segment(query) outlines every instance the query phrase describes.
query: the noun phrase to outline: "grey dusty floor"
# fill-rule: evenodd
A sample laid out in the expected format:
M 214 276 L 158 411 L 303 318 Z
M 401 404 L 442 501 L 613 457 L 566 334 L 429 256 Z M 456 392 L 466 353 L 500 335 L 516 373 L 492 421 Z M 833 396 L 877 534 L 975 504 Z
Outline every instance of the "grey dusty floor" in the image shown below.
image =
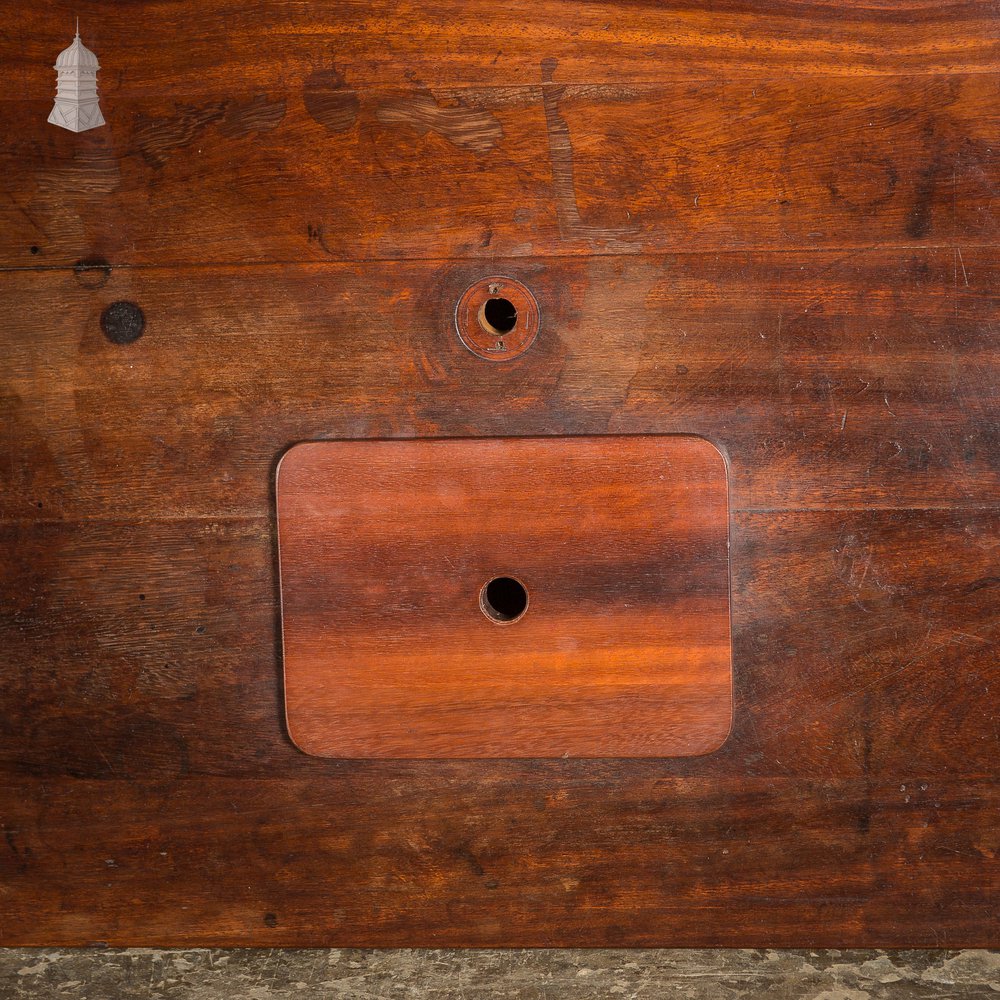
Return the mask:
M 96 1000 L 127 998 L 239 998 L 243 1000 L 277 1000 L 281 998 L 379 998 L 383 1000 L 456 997 L 462 1000 L 560 998 L 577 1000 L 669 997 L 738 1000 L 761 997 L 806 1000 L 891 1000 L 898 998 L 1000 998 L 1000 951 L 931 951 L 611 950 L 459 951 L 425 950 L 372 951 L 352 950 L 128 950 L 0 949 L 0 998 L 39 997 Z

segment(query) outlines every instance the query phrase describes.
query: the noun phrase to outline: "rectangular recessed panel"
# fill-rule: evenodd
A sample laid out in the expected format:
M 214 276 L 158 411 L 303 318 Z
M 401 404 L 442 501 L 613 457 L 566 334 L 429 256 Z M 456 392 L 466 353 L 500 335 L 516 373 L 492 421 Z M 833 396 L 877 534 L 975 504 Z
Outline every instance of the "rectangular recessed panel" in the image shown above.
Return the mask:
M 286 709 L 290 736 L 306 753 L 345 758 L 635 757 L 696 755 L 718 749 L 730 731 L 732 711 L 727 478 L 725 460 L 707 440 L 680 436 L 607 437 L 316 442 L 294 446 L 281 461 L 277 483 Z

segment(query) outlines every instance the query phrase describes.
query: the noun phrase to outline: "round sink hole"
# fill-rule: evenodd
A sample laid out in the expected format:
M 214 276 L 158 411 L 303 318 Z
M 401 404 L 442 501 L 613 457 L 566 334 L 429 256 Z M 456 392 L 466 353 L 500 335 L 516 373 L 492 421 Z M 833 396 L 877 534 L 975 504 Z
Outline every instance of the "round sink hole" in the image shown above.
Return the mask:
M 521 582 L 511 577 L 501 576 L 490 580 L 482 589 L 480 596 L 480 606 L 484 613 L 492 620 L 498 623 L 507 624 L 515 622 L 525 613 L 528 603 L 528 592 Z
M 481 309 L 478 318 L 481 325 L 486 332 L 498 337 L 502 337 L 513 329 L 517 322 L 517 308 L 509 299 L 501 297 L 494 297 L 486 300 Z

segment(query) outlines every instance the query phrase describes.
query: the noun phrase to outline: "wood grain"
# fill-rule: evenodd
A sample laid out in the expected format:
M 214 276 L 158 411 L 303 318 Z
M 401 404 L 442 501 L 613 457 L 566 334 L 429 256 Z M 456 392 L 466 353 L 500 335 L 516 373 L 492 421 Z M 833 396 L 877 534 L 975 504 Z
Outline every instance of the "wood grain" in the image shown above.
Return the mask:
M 728 487 L 724 457 L 704 439 L 679 436 L 591 437 L 310 443 L 294 447 L 282 457 L 276 481 L 286 716 L 290 737 L 305 752 L 335 758 L 616 758 L 693 756 L 719 750 L 733 725 L 729 585 Z M 523 590 L 525 607 L 512 609 L 503 624 L 489 617 L 487 585 L 497 577 L 513 578 Z
M 59 3 L 5 10 L 0 276 L 0 942 L 7 944 L 459 945 L 998 946 L 997 558 L 1000 541 L 1000 412 L 997 346 L 1000 16 L 993 0 L 758 0 L 485 4 L 476 0 L 321 4 L 158 1 Z M 719 752 L 700 757 L 637 761 L 349 762 L 311 758 L 294 748 L 283 725 L 273 480 L 278 455 L 300 440 L 696 434 L 723 449 L 731 468 L 733 732 Z M 453 305 L 473 280 L 499 272 L 523 280 L 537 297 L 543 326 L 529 352 L 507 365 L 481 363 L 454 336 Z M 74 16 L 98 57 L 106 127 L 76 136 L 48 125 L 55 54 L 69 42 Z M 113 344 L 100 329 L 103 310 L 123 299 L 143 309 L 146 330 L 133 344 Z
M 0 516 L 19 519 L 262 515 L 271 508 L 271 481 L 277 456 L 295 441 L 329 438 L 667 433 L 697 433 L 728 452 L 734 508 L 793 508 L 997 505 L 1000 494 L 1000 403 L 992 375 L 1000 349 L 993 331 L 1000 258 L 994 250 L 709 255 L 500 264 L 536 292 L 544 325 L 531 351 L 510 365 L 484 365 L 464 348 L 453 330 L 453 304 L 481 271 L 475 263 L 200 269 L 127 269 L 9 274 L 0 306 L 6 351 L 0 354 L 0 420 L 7 425 L 7 460 L 0 462 Z M 140 303 L 148 322 L 143 338 L 125 347 L 109 344 L 99 328 L 102 309 L 121 298 Z
M 9 196 L 0 202 L 0 266 L 67 265 L 98 258 L 118 265 L 514 256 L 535 258 L 566 254 L 707 251 L 714 249 L 972 245 L 997 245 L 997 220 L 991 208 L 1000 182 L 996 138 L 1000 86 L 992 73 L 948 77 L 777 79 L 633 86 L 555 84 L 540 70 L 533 86 L 516 88 L 347 90 L 336 74 L 286 89 L 231 88 L 182 101 L 168 95 L 101 99 L 109 126 L 79 136 L 48 126 L 38 102 L 9 102 L 4 109 L 11 126 L 0 156 Z
M 278 611 L 277 546 L 273 517 L 8 523 L 0 531 L 0 620 L 5 684 L 0 691 L 0 767 L 9 778 L 173 781 L 196 777 L 329 779 L 344 772 L 342 763 L 309 758 L 295 749 L 285 732 Z M 986 779 L 996 772 L 995 672 L 997 561 L 1000 554 L 1000 515 L 995 511 L 842 510 L 732 514 L 734 732 L 720 751 L 704 757 L 661 761 L 659 774 L 735 781 L 757 778 L 919 780 Z
M 996 71 L 1000 66 L 1000 42 L 995 5 L 977 0 L 895 0 L 891 2 L 787 0 L 754 3 L 738 0 L 566 4 L 563 0 L 514 0 L 501 8 L 454 0 L 417 4 L 377 0 L 371 3 L 307 4 L 277 0 L 236 8 L 222 0 L 180 5 L 162 0 L 91 6 L 59 0 L 44 7 L 18 6 L 19 32 L 0 39 L 0 56 L 9 68 L 5 97 L 37 99 L 52 86 L 50 67 L 79 13 L 84 41 L 99 54 L 103 66 L 102 89 L 110 98 L 122 93 L 187 96 L 208 89 L 226 92 L 239 80 L 278 87 L 332 66 L 355 86 L 427 84 L 477 85 L 536 83 L 539 63 L 547 59 L 558 65 L 560 82 L 617 84 L 691 79 L 830 74 L 839 77 Z
M 145 942 L 163 946 L 196 940 L 207 945 L 285 945 L 398 946 L 418 940 L 427 945 L 655 945 L 782 946 L 808 938 L 821 947 L 852 940 L 881 940 L 888 946 L 977 946 L 995 941 L 997 782 L 901 780 L 673 779 L 658 762 L 488 764 L 481 763 L 355 764 L 322 778 L 240 780 L 11 782 L 5 787 L 8 846 L 3 855 L 6 941 L 26 944 Z

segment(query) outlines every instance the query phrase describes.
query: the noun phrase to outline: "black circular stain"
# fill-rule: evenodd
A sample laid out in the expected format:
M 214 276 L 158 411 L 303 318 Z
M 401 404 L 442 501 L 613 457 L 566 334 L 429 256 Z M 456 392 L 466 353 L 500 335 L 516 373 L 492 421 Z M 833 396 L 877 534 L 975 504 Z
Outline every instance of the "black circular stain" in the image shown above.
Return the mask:
M 101 327 L 105 335 L 112 343 L 123 345 L 132 343 L 141 337 L 145 329 L 145 316 L 140 307 L 134 303 L 123 300 L 112 303 L 106 307 L 101 316 Z
M 275 914 L 270 912 L 265 914 L 263 920 L 265 925 L 274 928 L 277 924 L 277 918 Z

